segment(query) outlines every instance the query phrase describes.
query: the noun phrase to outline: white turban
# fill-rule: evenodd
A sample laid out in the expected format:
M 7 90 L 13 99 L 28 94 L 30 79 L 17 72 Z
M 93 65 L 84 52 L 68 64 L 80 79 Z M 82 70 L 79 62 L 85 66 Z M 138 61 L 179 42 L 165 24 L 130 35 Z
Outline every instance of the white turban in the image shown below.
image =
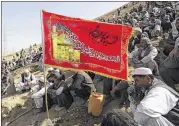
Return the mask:
M 26 70 L 25 68 L 24 73 L 29 73 L 30 72 L 27 68 Z

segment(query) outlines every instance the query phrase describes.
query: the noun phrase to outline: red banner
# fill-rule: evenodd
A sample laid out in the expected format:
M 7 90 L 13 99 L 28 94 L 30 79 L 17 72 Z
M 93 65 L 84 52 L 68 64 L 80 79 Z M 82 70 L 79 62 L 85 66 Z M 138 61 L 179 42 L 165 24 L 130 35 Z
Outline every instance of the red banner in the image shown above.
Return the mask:
M 67 69 L 74 70 L 81 70 L 90 71 L 105 76 L 114 78 L 119 79 L 127 80 L 128 64 L 127 58 L 128 48 L 128 41 L 131 35 L 132 31 L 132 27 L 116 24 L 111 24 L 100 22 L 91 21 L 77 18 L 73 18 L 42 11 L 43 32 L 44 40 L 44 64 Z

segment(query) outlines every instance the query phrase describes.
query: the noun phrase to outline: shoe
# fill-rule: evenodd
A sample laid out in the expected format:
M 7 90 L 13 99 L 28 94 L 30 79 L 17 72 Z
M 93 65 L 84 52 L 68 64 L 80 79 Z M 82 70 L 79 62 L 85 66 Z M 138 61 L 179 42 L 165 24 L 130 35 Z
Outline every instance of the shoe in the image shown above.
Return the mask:
M 30 88 L 28 89 L 26 89 L 26 91 L 30 91 L 32 89 Z
M 60 111 L 64 109 L 64 107 L 59 107 L 57 104 L 57 107 L 56 105 L 54 109 L 57 111 Z
M 36 108 L 35 111 L 35 115 L 37 115 L 39 113 L 43 112 L 42 108 Z
M 24 93 L 26 92 L 26 89 L 22 89 L 21 92 Z
M 74 101 L 75 101 L 76 106 L 84 105 L 86 102 L 85 100 L 79 97 L 75 97 Z

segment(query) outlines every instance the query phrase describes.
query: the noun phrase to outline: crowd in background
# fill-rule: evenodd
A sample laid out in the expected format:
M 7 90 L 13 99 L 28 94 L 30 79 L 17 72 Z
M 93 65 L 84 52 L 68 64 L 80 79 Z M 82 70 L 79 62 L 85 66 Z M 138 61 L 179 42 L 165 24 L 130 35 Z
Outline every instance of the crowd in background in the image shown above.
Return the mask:
M 32 63 L 38 62 L 42 62 L 42 47 L 37 47 L 37 46 L 35 43 L 32 47 L 31 44 L 28 50 L 26 50 L 22 49 L 18 54 L 17 52 L 14 56 L 13 55 L 11 60 L 9 60 L 3 59 L 1 65 L 1 70 L 2 86 L 2 90 L 4 90 L 8 85 L 8 80 L 10 73 L 17 69 L 28 65 Z
M 132 9 L 128 14 L 128 12 L 122 17 L 119 9 L 116 16 L 115 12 L 110 18 L 106 19 L 100 19 L 100 21 L 105 22 L 111 23 L 128 25 L 134 28 L 135 32 L 129 41 L 129 49 L 128 47 L 129 55 L 129 64 L 135 69 L 131 76 L 134 78 L 134 84 L 129 86 L 126 82 L 121 81 L 121 84 L 116 86 L 111 92 L 111 96 L 116 91 L 120 91 L 122 99 L 122 103 L 129 100 L 130 104 L 130 108 L 134 116 L 134 120 L 139 124 L 143 126 L 150 126 L 148 125 L 157 126 L 172 126 L 179 125 L 179 106 L 179 87 L 178 89 L 179 81 L 179 2 L 174 2 L 168 1 L 164 2 L 156 1 L 148 2 L 144 5 L 141 4 L 137 7 Z M 110 113 L 104 118 L 103 122 L 109 123 L 108 124 L 102 123 L 103 126 L 113 125 L 122 125 L 121 117 L 115 113 Z M 124 85 L 128 85 L 127 94 L 125 91 L 126 89 Z M 125 125 L 131 125 L 125 123 Z
M 105 22 L 111 23 L 128 25 L 134 28 L 135 32 L 129 41 L 129 45 L 128 49 L 129 53 L 129 61 L 130 61 L 129 65 L 131 65 L 135 68 L 142 67 L 146 67 L 150 68 L 155 76 L 161 76 L 167 84 L 171 85 L 174 88 L 172 85 L 179 82 L 178 77 L 172 75 L 178 73 L 178 66 L 173 63 L 177 61 L 171 59 L 174 53 L 176 54 L 179 41 L 179 2 L 173 2 L 169 1 L 163 2 L 159 2 L 148 2 L 144 5 L 140 4 L 138 7 L 134 7 L 130 10 L 123 15 L 125 16 L 121 16 L 122 14 L 118 8 L 117 13 L 111 14 L 111 18 L 107 19 L 100 19 L 100 21 Z M 166 79 L 165 80 L 166 76 L 174 79 Z M 169 73 L 165 71 L 172 71 Z

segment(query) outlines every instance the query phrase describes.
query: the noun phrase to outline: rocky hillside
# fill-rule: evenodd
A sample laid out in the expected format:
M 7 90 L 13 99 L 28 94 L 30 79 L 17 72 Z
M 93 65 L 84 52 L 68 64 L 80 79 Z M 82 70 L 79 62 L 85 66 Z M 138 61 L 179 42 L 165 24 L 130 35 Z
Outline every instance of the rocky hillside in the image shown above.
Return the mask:
M 111 19 L 113 15 L 113 14 L 117 15 L 117 10 L 120 9 L 122 17 L 123 16 L 124 16 L 126 12 L 130 12 L 134 6 L 134 8 L 137 8 L 140 4 L 144 6 L 146 5 L 146 2 L 144 1 L 140 2 L 135 2 L 135 3 L 133 6 L 132 2 L 127 3 L 129 4 L 124 5 L 121 7 L 115 9 L 101 16 L 94 19 L 94 20 L 98 20 L 102 18 L 106 20 L 109 19 Z M 124 8 L 125 5 L 126 8 Z

